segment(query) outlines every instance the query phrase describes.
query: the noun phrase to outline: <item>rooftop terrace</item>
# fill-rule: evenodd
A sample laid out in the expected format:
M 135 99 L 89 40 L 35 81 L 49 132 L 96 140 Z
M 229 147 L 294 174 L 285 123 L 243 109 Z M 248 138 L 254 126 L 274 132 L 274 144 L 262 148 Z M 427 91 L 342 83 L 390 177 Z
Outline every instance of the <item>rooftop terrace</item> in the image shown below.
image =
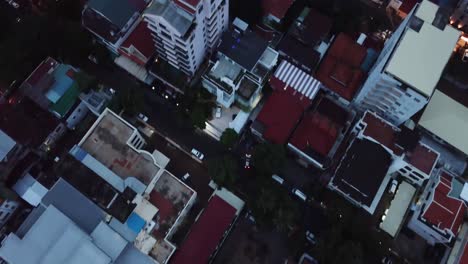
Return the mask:
M 158 239 L 164 238 L 169 230 L 174 224 L 177 218 L 185 208 L 191 198 L 194 194 L 194 191 L 175 177 L 166 171 L 164 171 L 156 182 L 153 190 L 151 191 L 149 200 L 154 206 L 158 208 L 158 212 L 155 221 L 157 223 L 153 235 Z
M 138 150 L 130 144 L 135 144 L 139 140 L 136 135 L 136 129 L 112 112 L 106 110 L 79 144 L 81 148 L 117 175 L 124 180 L 130 177 L 135 177 L 147 186 L 160 169 L 155 163 L 154 159 L 149 153 Z

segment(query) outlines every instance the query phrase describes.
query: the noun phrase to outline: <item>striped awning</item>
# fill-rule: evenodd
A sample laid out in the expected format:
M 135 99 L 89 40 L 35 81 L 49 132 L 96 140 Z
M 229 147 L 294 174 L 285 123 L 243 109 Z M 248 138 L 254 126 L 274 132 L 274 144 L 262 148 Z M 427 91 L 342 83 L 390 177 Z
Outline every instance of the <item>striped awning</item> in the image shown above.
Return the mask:
M 321 86 L 321 82 L 317 80 L 297 67 L 285 60 L 283 60 L 280 65 L 275 72 L 273 77 L 282 82 L 284 85 L 283 89 L 285 90 L 290 87 L 297 92 L 310 99 L 314 98 Z

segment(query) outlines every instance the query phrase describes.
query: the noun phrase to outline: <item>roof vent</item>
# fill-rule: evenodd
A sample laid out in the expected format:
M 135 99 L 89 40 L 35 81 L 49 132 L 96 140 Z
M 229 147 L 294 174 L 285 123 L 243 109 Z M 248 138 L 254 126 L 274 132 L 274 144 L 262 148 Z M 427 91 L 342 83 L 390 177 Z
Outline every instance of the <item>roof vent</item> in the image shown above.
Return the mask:
M 450 15 L 449 11 L 447 9 L 439 7 L 436 14 L 434 19 L 432 23 L 433 26 L 439 28 L 437 29 L 444 30 L 445 28 L 445 27 L 449 21 Z
M 414 31 L 419 32 L 422 27 L 422 26 L 424 23 L 424 21 L 416 16 L 414 16 L 410 19 L 409 23 L 409 27 L 414 30 Z

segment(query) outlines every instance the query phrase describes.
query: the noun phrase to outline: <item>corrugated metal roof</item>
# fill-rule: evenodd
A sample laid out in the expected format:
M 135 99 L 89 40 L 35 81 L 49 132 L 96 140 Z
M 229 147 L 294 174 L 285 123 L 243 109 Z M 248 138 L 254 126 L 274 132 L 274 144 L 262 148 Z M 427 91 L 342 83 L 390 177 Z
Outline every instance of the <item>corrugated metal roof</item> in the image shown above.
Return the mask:
M 61 178 L 56 183 L 44 197 L 42 200 L 42 204 L 46 206 L 52 205 L 65 214 L 82 229 L 88 233 L 91 233 L 96 227 L 105 217 L 105 213 L 95 204 L 67 182 Z
M 15 141 L 2 130 L 0 130 L 0 161 L 3 161 L 11 150 L 15 147 L 16 143 Z
M 391 203 L 385 218 L 383 222 L 379 224 L 381 229 L 382 229 L 393 237 L 397 234 L 404 220 L 404 217 L 409 206 L 416 191 L 416 188 L 403 180 L 399 186 L 394 199 Z
M 433 95 L 424 112 L 420 119 L 418 124 L 430 132 L 439 137 L 453 146 L 468 155 L 468 140 L 466 140 L 466 133 L 468 130 L 468 109 L 464 106 L 438 90 L 436 90 Z
M 53 206 L 49 206 L 27 233 L 22 240 L 14 234 L 10 234 L 2 244 L 2 248 L 0 248 L 0 256 L 8 262 L 18 264 L 42 263 L 53 264 L 61 264 L 65 263 L 74 264 L 84 263 L 97 264 L 106 264 L 112 262 L 108 256 L 92 243 L 87 234 L 83 231 L 61 212 Z
M 317 80 L 297 67 L 285 60 L 283 60 L 280 65 L 275 72 L 274 77 L 283 82 L 285 86 L 284 89 L 285 91 L 288 86 L 310 99 L 314 98 L 321 86 L 321 82 Z

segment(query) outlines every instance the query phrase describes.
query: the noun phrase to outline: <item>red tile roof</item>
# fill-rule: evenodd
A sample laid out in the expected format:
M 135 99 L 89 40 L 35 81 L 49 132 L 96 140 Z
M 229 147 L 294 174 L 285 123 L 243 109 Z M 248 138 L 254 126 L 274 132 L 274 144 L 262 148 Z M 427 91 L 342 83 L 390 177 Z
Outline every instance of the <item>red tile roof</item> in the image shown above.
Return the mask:
M 329 100 L 329 99 L 321 97 L 319 103 L 314 111 L 309 111 L 304 117 L 292 136 L 290 143 L 300 150 L 305 151 L 310 148 L 315 152 L 323 156 L 327 156 L 334 144 L 341 130 L 346 123 L 347 115 L 346 111 Z
M 149 30 L 147 22 L 142 20 L 133 31 L 122 44 L 120 48 L 124 49 L 126 54 L 130 56 L 134 53 L 131 48 L 132 47 L 144 56 L 146 59 L 143 64 L 145 64 L 151 56 L 155 53 L 156 49 L 155 48 L 155 44 L 151 35 L 151 31 Z M 135 62 L 142 64 L 137 61 Z
M 460 263 L 458 264 L 468 264 L 468 243 L 465 244 L 467 245 L 465 245 L 463 254 L 460 259 Z
M 403 0 L 403 2 L 399 8 L 399 12 L 400 11 L 406 14 L 410 14 L 409 13 L 419 1 L 417 0 Z
M 54 69 L 58 66 L 58 62 L 49 56 L 48 58 L 41 63 L 31 74 L 25 81 L 25 83 L 27 83 L 32 86 L 34 86 L 49 72 Z
M 449 231 L 455 236 L 456 236 L 460 227 L 463 222 L 463 218 L 466 210 L 466 206 L 463 201 L 450 196 L 449 194 L 452 189 L 452 185 L 453 177 L 444 171 L 440 174 L 440 179 L 431 197 L 432 201 L 426 209 L 422 216 L 426 221 L 442 230 Z
M 363 118 L 363 122 L 367 124 L 363 132 L 364 135 L 373 139 L 390 149 L 397 155 L 403 154 L 403 149 L 395 144 L 398 131 L 397 128 L 387 122 L 374 114 L 370 112 L 366 112 Z
M 337 127 L 330 120 L 323 116 L 317 113 L 307 113 L 303 120 L 301 122 L 291 138 L 290 143 L 299 149 L 303 151 L 309 148 L 323 156 L 327 156 L 329 152 L 333 146 L 337 138 L 339 132 Z
M 409 163 L 413 165 L 415 167 L 428 175 L 430 175 L 431 172 L 438 158 L 438 154 L 427 147 L 423 145 L 419 144 L 418 144 L 416 148 L 414 149 L 410 155 L 409 159 Z
M 208 263 L 211 256 L 222 239 L 225 232 L 233 221 L 236 215 L 236 209 L 218 196 L 214 196 L 199 218 L 197 222 L 194 223 L 188 236 L 182 244 L 180 248 L 176 251 L 170 262 L 172 264 L 183 264 L 187 263 L 198 264 L 203 264 Z
M 365 76 L 365 73 L 360 68 L 361 63 L 363 62 L 366 56 L 367 52 L 366 48 L 358 44 L 350 37 L 344 33 L 340 33 L 333 43 L 320 65 L 316 75 L 317 79 L 321 81 L 325 86 L 347 100 L 351 101 L 359 87 Z
M 310 104 L 311 100 L 298 94 L 294 94 L 294 90 L 289 87 L 285 90 L 283 88 L 275 89 L 276 85 L 281 85 L 282 82 L 273 77 L 270 82 L 270 84 L 275 91 L 273 93 L 268 99 L 263 107 L 256 120 L 264 126 L 263 137 L 268 140 L 276 144 L 285 144 L 296 124 L 298 123 L 303 112 Z
M 174 207 L 173 203 L 168 199 L 164 197 L 161 193 L 154 191 L 150 192 L 150 197 L 149 201 L 157 208 L 158 208 L 158 217 L 157 222 L 158 226 L 164 225 L 167 221 L 170 221 L 170 218 L 176 216 L 177 212 Z M 168 231 L 164 229 L 162 233 L 161 230 L 155 228 L 153 232 L 154 236 L 159 239 L 163 239 L 164 238 L 166 234 L 164 232 Z
M 194 14 L 196 13 L 196 9 L 195 8 L 201 0 L 173 0 L 175 4 L 183 9 L 188 12 L 192 14 Z M 191 3 L 192 1 L 193 3 L 193 4 Z M 193 7 L 190 7 L 191 6 Z
M 0 129 L 2 130 L 16 141 L 24 145 L 30 145 L 33 147 L 38 147 L 56 127 L 59 123 L 59 120 L 51 113 L 42 109 L 29 99 L 24 97 L 20 102 L 16 103 L 16 99 L 10 101 L 13 103 L 0 103 Z
M 291 5 L 293 4 L 294 0 L 262 0 L 262 8 L 265 16 L 270 14 L 281 20 L 286 14 Z

